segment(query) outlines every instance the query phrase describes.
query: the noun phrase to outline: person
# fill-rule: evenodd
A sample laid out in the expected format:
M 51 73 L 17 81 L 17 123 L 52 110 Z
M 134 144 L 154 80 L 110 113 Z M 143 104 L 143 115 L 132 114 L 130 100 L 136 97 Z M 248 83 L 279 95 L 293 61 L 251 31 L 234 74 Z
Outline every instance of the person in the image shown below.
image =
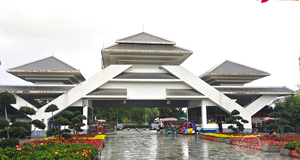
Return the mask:
M 222 121 L 218 121 L 219 131 L 221 134 L 223 132 L 222 123 Z
M 158 122 L 156 123 L 158 127 L 157 128 L 157 133 L 160 133 L 160 127 L 161 127 L 159 123 Z

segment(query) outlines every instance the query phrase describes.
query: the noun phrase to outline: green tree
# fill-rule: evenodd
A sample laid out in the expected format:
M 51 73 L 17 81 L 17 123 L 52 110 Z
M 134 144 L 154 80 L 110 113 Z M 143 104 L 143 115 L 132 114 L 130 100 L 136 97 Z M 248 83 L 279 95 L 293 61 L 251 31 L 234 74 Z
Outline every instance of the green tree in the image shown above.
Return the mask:
M 244 129 L 244 125 L 245 123 L 249 123 L 248 121 L 244 119 L 240 116 L 239 117 L 240 112 L 239 111 L 234 109 L 230 114 L 232 115 L 230 116 L 226 119 L 227 124 L 228 123 L 230 123 L 233 125 L 228 126 L 228 129 L 230 129 L 235 132 L 242 132 Z
M 11 105 L 12 104 L 16 104 L 16 99 L 14 95 L 8 92 L 1 92 L 0 95 L 0 106 L 4 107 L 6 120 L 8 121 L 7 112 L 7 107 Z M 7 136 L 9 139 L 9 129 L 7 129 Z
M 300 133 L 300 122 L 299 124 L 300 120 L 300 95 L 299 93 L 295 95 L 293 95 L 288 97 L 286 101 L 284 103 L 285 108 L 287 112 L 289 112 L 291 114 L 290 123 L 291 126 L 296 129 L 297 132 Z
M 52 114 L 53 120 L 54 122 L 54 119 L 53 112 L 59 110 L 59 108 L 54 104 L 49 105 L 46 109 L 45 112 L 51 112 Z
M 24 116 L 31 115 L 35 115 L 36 113 L 36 111 L 32 108 L 25 106 L 23 108 L 22 106 L 19 110 L 19 113 L 26 115 Z
M 158 110 L 155 108 L 95 108 L 93 111 L 93 115 L 98 119 L 104 119 L 107 121 L 111 121 L 121 123 L 125 120 L 127 120 L 127 122 L 131 122 L 142 123 L 145 121 L 145 115 L 147 121 L 153 121 L 158 115 Z
M 159 118 L 172 117 L 179 119 L 181 116 L 185 116 L 185 114 L 183 110 L 182 111 L 182 107 L 175 108 L 171 108 L 161 107 L 162 108 L 158 108 L 159 112 Z
M 80 128 L 86 125 L 82 122 L 85 118 L 86 120 L 86 116 L 82 115 L 83 114 L 79 111 L 75 111 L 74 113 L 71 111 L 67 110 L 65 111 L 59 115 L 59 118 L 56 118 L 53 122 L 53 124 L 58 126 L 61 125 L 68 126 L 69 130 L 64 128 L 63 130 L 59 130 L 58 127 L 52 128 L 51 129 L 47 131 L 47 135 L 59 135 L 61 138 L 61 135 L 67 134 L 71 132 L 69 129 L 73 130 L 74 134 L 78 134 L 78 132 L 82 132 L 83 130 Z
M 69 126 L 69 128 L 74 130 L 74 134 L 79 134 L 77 133 L 84 131 L 80 128 L 86 125 L 83 123 L 83 119 L 84 121 L 87 117 L 81 114 L 81 112 L 77 111 L 74 112 L 74 117 L 72 118 L 71 123 Z
M 32 126 L 33 124 L 35 128 L 34 129 L 32 132 L 34 132 L 36 128 L 44 130 L 46 127 L 46 125 L 41 121 L 37 119 L 35 120 L 34 120 L 30 123 L 32 123 Z
M 289 131 L 293 130 L 293 127 L 289 125 L 290 121 L 287 119 L 291 119 L 291 115 L 292 116 L 289 112 L 287 112 L 286 106 L 285 108 L 284 103 L 277 103 L 275 107 L 273 112 L 269 114 L 269 117 L 274 118 L 274 120 L 269 120 L 265 121 L 265 125 L 266 123 L 268 128 L 276 130 L 282 134 L 287 131 Z

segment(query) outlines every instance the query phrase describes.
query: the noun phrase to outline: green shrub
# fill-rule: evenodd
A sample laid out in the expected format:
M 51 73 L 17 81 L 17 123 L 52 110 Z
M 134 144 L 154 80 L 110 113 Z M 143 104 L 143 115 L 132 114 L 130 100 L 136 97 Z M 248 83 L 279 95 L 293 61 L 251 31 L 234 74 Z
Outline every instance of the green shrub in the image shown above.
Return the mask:
M 286 149 L 295 150 L 295 149 L 298 145 L 299 147 L 300 141 L 292 141 L 294 142 L 289 142 L 284 145 L 285 150 Z
M 23 127 L 12 127 L 14 128 L 10 128 L 9 130 L 11 138 L 25 138 L 26 134 L 28 131 L 28 130 Z
M 16 121 L 18 122 L 14 122 L 12 125 L 12 127 L 23 127 L 27 130 L 30 131 L 31 129 L 31 127 L 29 123 L 25 122 L 24 122 Z
M 8 127 L 9 123 L 6 119 L 0 119 L 0 129 L 6 129 L 4 128 Z
M 271 128 L 276 130 L 278 127 L 278 125 L 276 123 L 272 123 L 266 126 L 269 128 Z
M 73 135 L 71 134 L 64 134 L 63 133 L 62 138 L 66 139 L 69 138 L 73 138 Z
M 0 129 L 0 138 L 6 138 L 7 136 L 7 130 L 6 129 L 2 129 L 1 131 Z
M 46 131 L 46 133 L 47 136 L 55 135 L 55 132 L 59 131 L 58 130 L 58 128 L 52 128 Z
M 1 148 L 12 147 L 16 147 L 16 145 L 19 145 L 19 140 L 14 138 L 7 138 L 5 139 L 0 142 L 0 146 Z

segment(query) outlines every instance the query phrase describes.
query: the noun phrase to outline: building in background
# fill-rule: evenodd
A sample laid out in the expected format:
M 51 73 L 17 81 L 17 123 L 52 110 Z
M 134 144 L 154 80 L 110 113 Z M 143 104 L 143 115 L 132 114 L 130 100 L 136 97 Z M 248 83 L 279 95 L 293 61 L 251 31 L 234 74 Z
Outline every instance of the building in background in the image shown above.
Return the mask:
M 116 40 L 116 44 L 102 49 L 102 63 L 99 58 L 99 67 L 104 68 L 87 80 L 82 76 L 79 70 L 69 65 L 63 61 L 53 56 L 8 69 L 7 72 L 12 74 L 28 82 L 32 82 L 34 85 L 28 85 L 10 86 L 0 85 L 0 92 L 7 91 L 14 94 L 18 102 L 12 106 L 17 109 L 22 106 L 28 106 L 33 108 L 38 112 L 33 116 L 27 116 L 31 119 L 41 119 L 50 129 L 52 116 L 51 113 L 45 113 L 45 109 L 51 104 L 55 104 L 59 107 L 58 111 L 54 112 L 54 116 L 67 109 L 74 110 L 80 110 L 88 119 L 83 122 L 88 125 L 83 127 L 85 133 L 88 131 L 88 126 L 89 120 L 92 120 L 92 108 L 99 107 L 184 107 L 188 107 L 188 119 L 197 123 L 201 123 L 204 131 L 216 130 L 218 128 L 217 124 L 210 123 L 210 121 L 220 120 L 224 121 L 231 111 L 235 109 L 239 111 L 241 116 L 251 122 L 244 126 L 247 132 L 252 131 L 252 123 L 262 123 L 254 119 L 255 115 L 260 116 L 266 115 L 256 115 L 259 111 L 279 96 L 293 94 L 293 91 L 285 87 L 246 87 L 245 84 L 270 75 L 269 73 L 227 60 L 198 77 L 179 65 L 192 55 L 192 51 L 183 48 L 177 47 L 175 42 L 143 32 L 131 36 Z M 33 133 L 33 137 L 46 137 L 45 130 L 38 130 Z M 230 124 L 223 124 L 224 132 Z M 41 103 L 47 99 L 50 103 Z

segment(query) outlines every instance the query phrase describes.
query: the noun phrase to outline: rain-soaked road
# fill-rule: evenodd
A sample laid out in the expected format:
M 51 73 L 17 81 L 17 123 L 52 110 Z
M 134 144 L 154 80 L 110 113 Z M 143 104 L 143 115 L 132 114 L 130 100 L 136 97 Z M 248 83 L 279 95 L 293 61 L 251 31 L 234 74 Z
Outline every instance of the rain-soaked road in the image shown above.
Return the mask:
M 281 156 L 280 153 L 272 153 L 264 152 L 252 149 L 242 148 L 232 145 L 210 141 L 209 140 L 201 139 L 199 135 L 164 135 L 158 134 L 154 131 L 127 131 L 118 131 L 118 135 L 108 135 L 108 139 L 105 147 L 102 152 L 101 156 L 101 160 L 149 160 L 147 159 L 154 160 L 158 159 L 171 160 L 211 160 L 215 159 L 220 160 L 220 159 L 233 160 L 249 159 L 260 160 L 258 159 L 267 160 L 273 160 L 277 159 L 284 160 L 298 160 L 298 158 L 293 158 L 289 156 Z

